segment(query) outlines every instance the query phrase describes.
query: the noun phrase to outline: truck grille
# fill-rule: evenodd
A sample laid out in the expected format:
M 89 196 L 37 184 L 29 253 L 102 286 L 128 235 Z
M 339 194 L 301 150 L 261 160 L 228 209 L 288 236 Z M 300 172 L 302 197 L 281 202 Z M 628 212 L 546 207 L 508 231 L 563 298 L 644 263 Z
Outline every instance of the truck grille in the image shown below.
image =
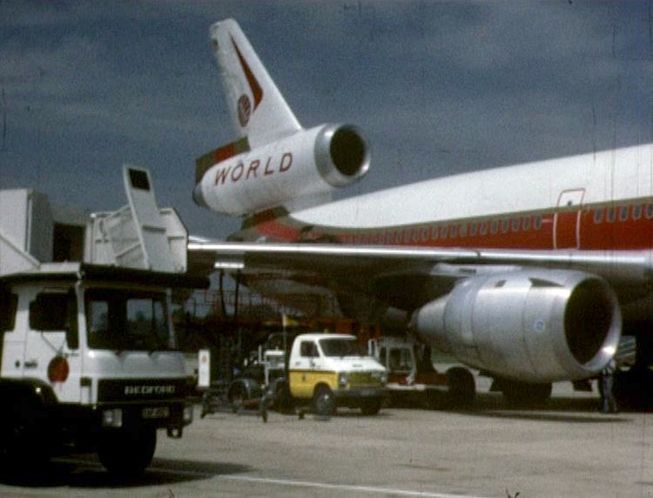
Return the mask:
M 107 379 L 99 380 L 98 385 L 98 402 L 120 402 L 180 399 L 186 397 L 186 379 Z
M 354 372 L 349 374 L 349 385 L 352 387 L 375 386 L 380 386 L 381 384 L 380 380 L 374 377 L 373 372 Z

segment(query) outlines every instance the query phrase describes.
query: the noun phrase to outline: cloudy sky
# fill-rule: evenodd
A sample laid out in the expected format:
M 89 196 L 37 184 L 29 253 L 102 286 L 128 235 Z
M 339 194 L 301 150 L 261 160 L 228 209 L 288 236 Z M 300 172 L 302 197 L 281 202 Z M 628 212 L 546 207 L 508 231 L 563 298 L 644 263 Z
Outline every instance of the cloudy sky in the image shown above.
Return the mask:
M 238 21 L 302 124 L 307 127 L 326 122 L 346 122 L 360 125 L 372 145 L 372 168 L 367 178 L 341 195 L 352 195 L 437 176 L 653 141 L 653 4 L 649 1 L 592 2 L 572 0 L 542 2 L 328 1 L 212 1 L 49 2 L 0 0 L 0 188 L 32 187 L 49 194 L 54 202 L 83 205 L 93 210 L 114 209 L 126 203 L 121 182 L 121 165 L 127 162 L 147 166 L 153 172 L 159 205 L 176 207 L 192 233 L 224 238 L 239 223 L 196 207 L 191 200 L 196 156 L 235 139 L 208 39 L 209 25 L 229 16 Z

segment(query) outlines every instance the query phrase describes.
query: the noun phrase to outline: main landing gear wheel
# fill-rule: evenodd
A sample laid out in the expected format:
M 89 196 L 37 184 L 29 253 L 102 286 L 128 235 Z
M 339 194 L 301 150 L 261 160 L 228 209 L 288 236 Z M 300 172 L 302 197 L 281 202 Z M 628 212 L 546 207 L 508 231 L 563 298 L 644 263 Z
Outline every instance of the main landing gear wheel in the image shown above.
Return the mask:
M 463 367 L 452 367 L 447 370 L 448 395 L 447 398 L 450 406 L 457 408 L 466 408 L 472 406 L 474 402 L 476 394 L 475 383 L 472 373 L 467 369 Z
M 551 395 L 552 391 L 552 383 L 528 383 L 503 379 L 496 379 L 499 383 L 499 387 L 502 392 L 504 397 L 509 404 L 515 407 L 523 407 L 540 406 L 544 405 Z

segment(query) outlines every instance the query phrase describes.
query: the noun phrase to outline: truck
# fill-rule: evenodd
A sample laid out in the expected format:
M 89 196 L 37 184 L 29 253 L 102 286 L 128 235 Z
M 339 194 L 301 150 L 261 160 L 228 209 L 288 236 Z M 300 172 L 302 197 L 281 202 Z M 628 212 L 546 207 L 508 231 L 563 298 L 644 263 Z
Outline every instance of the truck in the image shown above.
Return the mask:
M 282 359 L 278 350 L 265 350 L 262 354 L 264 379 L 274 379 L 266 385 L 261 386 L 261 380 L 245 375 L 233 382 L 230 387 L 228 395 L 230 401 L 246 405 L 263 393 L 267 392 L 274 405 L 302 407 L 308 406 L 317 414 L 326 416 L 334 414 L 338 407 L 358 408 L 366 415 L 376 415 L 381 408 L 385 395 L 385 386 L 387 379 L 386 369 L 360 347 L 355 336 L 347 334 L 323 333 L 301 333 L 293 339 L 287 358 L 283 355 L 285 376 L 279 375 Z
M 89 242 L 94 246 L 72 251 L 84 255 L 84 261 L 52 261 L 52 247 L 61 242 L 50 241 L 49 251 L 39 246 L 41 260 L 34 257 L 34 239 L 48 245 L 48 235 L 58 231 L 47 223 L 48 204 L 44 197 L 27 190 L 0 191 L 0 357 L 0 458 L 4 466 L 23 471 L 46 463 L 51 456 L 64 453 L 96 451 L 105 469 L 119 476 L 138 476 L 152 461 L 159 428 L 173 438 L 180 438 L 193 417 L 193 407 L 187 400 L 188 381 L 183 354 L 177 350 L 171 315 L 172 289 L 207 287 L 208 279 L 182 273 L 183 263 L 173 256 L 171 230 L 166 229 L 165 213 L 156 208 L 149 171 L 127 166 L 124 171 L 130 206 L 118 212 L 91 215 L 78 243 Z M 35 227 L 45 226 L 46 236 Z M 32 217 L 40 212 L 39 221 Z
M 474 378 L 469 369 L 456 365 L 451 365 L 444 373 L 435 369 L 431 357 L 431 350 L 428 346 L 419 343 L 410 336 L 382 336 L 368 341 L 368 353 L 383 365 L 388 370 L 388 381 L 387 386 L 388 398 L 390 402 L 401 403 L 418 404 L 432 408 L 439 408 L 444 406 L 455 407 L 463 407 L 471 405 L 474 400 L 476 391 Z

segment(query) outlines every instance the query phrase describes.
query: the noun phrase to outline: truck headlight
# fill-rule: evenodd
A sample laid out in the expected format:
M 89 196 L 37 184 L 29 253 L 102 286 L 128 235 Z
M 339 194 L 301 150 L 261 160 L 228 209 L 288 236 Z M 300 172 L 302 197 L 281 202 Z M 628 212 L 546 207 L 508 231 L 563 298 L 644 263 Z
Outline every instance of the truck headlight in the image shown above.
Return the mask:
M 193 405 L 186 405 L 184 406 L 183 415 L 183 421 L 184 425 L 186 425 L 190 424 L 193 420 Z
M 344 388 L 347 387 L 348 381 L 348 377 L 347 373 L 340 373 L 338 377 L 338 384 L 340 388 Z
M 102 415 L 102 427 L 109 427 L 118 428 L 122 427 L 123 417 L 123 410 L 119 408 L 115 408 L 113 409 L 103 410 Z

